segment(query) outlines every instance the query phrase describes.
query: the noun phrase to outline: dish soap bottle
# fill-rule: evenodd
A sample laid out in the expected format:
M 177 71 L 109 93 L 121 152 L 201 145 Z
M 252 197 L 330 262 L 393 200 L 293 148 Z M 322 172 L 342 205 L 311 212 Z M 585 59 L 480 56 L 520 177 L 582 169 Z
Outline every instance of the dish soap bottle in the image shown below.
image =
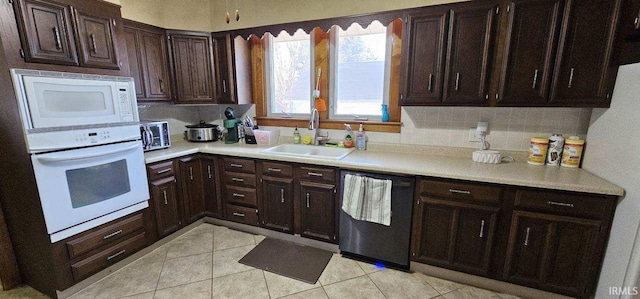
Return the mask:
M 358 133 L 357 131 L 356 134 L 356 149 L 359 150 L 366 150 L 366 134 L 363 129 L 363 124 L 361 123 L 359 127 Z
M 345 133 L 344 142 L 343 141 L 345 149 L 346 148 L 350 148 L 354 147 L 353 133 L 351 128 L 350 124 L 345 124 L 346 129 Z
M 300 144 L 301 140 L 301 136 L 298 130 L 298 127 L 296 126 L 293 133 L 293 143 L 296 144 Z

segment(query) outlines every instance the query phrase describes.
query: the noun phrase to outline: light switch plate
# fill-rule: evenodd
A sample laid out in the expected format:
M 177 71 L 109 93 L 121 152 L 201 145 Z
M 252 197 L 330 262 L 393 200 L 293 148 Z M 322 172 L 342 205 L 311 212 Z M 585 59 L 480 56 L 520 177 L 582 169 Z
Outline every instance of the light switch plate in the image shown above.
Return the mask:
M 480 142 L 479 138 L 476 137 L 477 130 L 475 129 L 477 128 L 470 128 L 469 131 L 468 142 Z

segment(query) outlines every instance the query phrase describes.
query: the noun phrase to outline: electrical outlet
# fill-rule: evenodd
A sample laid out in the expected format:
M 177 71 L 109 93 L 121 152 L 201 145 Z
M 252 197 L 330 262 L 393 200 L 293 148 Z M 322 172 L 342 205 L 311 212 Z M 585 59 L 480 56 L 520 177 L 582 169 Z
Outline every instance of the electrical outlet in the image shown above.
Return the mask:
M 480 142 L 479 138 L 477 137 L 476 136 L 477 131 L 476 128 L 470 128 L 469 131 L 468 141 L 471 142 Z

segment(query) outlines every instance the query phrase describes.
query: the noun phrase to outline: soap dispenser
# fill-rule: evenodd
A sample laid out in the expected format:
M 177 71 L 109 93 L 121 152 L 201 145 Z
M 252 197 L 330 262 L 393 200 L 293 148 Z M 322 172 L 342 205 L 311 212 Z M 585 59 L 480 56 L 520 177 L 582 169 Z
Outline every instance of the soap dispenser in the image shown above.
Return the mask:
M 356 149 L 359 150 L 366 150 L 366 134 L 363 129 L 363 124 L 361 123 L 358 131 L 356 134 Z

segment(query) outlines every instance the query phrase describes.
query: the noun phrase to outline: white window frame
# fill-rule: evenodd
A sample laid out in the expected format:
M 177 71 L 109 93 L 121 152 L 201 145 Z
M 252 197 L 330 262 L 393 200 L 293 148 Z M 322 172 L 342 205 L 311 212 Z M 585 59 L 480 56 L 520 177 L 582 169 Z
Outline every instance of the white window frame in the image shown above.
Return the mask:
M 264 75 L 266 87 L 267 117 L 288 118 L 309 118 L 311 113 L 288 113 L 284 111 L 282 112 L 272 112 L 271 106 L 273 97 L 275 94 L 275 86 L 273 83 L 273 63 L 272 46 L 274 43 L 274 37 L 271 33 L 267 33 L 267 37 L 265 39 L 265 62 Z M 315 65 L 315 50 L 313 40 L 313 33 L 309 34 L 310 56 L 310 68 L 309 97 L 310 111 L 312 111 L 314 107 L 313 89 L 315 88 L 314 81 L 315 77 L 314 73 Z M 290 34 L 286 31 L 280 34 Z
M 339 33 L 338 35 L 339 26 L 333 25 L 329 33 L 330 49 L 329 68 L 330 68 L 329 72 L 331 75 L 329 83 L 329 92 L 331 95 L 331 100 L 329 109 L 329 119 L 341 120 L 370 121 L 381 121 L 382 115 L 369 115 L 363 114 L 353 115 L 337 114 L 337 89 L 338 71 L 337 73 L 338 62 L 337 55 L 339 39 Z M 381 104 L 389 105 L 390 92 L 391 62 L 393 47 L 393 34 L 389 34 L 389 26 L 383 24 L 387 30 L 386 33 L 385 58 L 383 97 L 383 101 Z

